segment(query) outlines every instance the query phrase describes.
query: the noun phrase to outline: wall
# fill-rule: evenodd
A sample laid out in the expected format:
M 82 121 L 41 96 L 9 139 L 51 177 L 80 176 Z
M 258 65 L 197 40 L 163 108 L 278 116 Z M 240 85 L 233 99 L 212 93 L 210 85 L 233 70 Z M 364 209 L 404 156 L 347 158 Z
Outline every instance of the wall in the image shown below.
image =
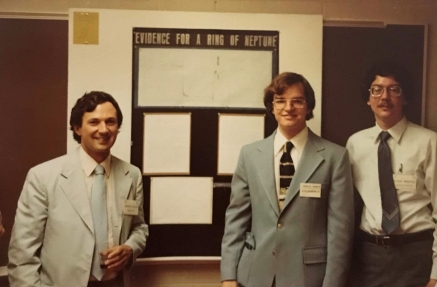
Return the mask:
M 412 1 L 404 0 L 321 0 L 308 1 L 301 0 L 285 1 L 263 0 L 142 0 L 21 0 L 0 0 L 0 17 L 52 17 L 57 14 L 67 20 L 69 8 L 89 8 L 122 9 L 218 12 L 258 13 L 320 14 L 327 23 L 333 23 L 338 20 L 342 23 L 360 25 L 369 21 L 384 21 L 390 23 L 415 24 L 429 24 L 428 50 L 428 60 L 426 64 L 426 85 L 425 89 L 426 105 L 425 113 L 426 115 L 425 126 L 437 132 L 437 114 L 434 110 L 437 105 L 437 81 L 433 80 L 437 78 L 437 16 L 437 0 L 416 0 Z M 202 264 L 196 265 L 175 264 L 170 266 L 166 265 L 138 265 L 134 271 L 134 286 L 170 286 L 177 287 L 200 286 L 219 286 L 218 265 L 211 264 L 207 265 Z
M 437 81 L 432 81 L 437 75 L 437 16 L 437 0 L 417 0 L 413 1 L 403 0 L 311 0 L 291 0 L 287 1 L 265 0 L 122 0 L 16 0 L 12 1 L 0 0 L 0 15 L 9 17 L 17 15 L 21 17 L 27 13 L 31 16 L 46 17 L 48 13 L 67 17 L 68 8 L 98 8 L 179 11 L 226 12 L 249 13 L 275 13 L 310 14 L 321 14 L 328 24 L 338 20 L 342 23 L 351 23 L 358 25 L 372 21 L 383 21 L 388 23 L 419 24 L 429 23 L 428 59 L 426 68 L 427 78 L 427 83 L 425 91 L 427 97 L 425 126 L 437 131 L 437 113 L 433 113 L 432 109 L 437 104 L 437 88 Z
M 322 36 L 323 24 L 321 15 L 292 15 L 256 14 L 189 12 L 184 13 L 169 11 L 143 11 L 100 9 L 70 9 L 70 19 L 73 19 L 73 12 L 99 12 L 99 45 L 85 45 L 73 44 L 72 38 L 74 21 L 69 21 L 68 80 L 68 111 L 73 107 L 78 97 L 83 91 L 102 90 L 114 95 L 122 110 L 124 118 L 121 130 L 122 135 L 111 149 L 111 153 L 126 161 L 130 161 L 131 132 L 132 78 L 132 27 L 151 27 L 170 28 L 177 27 L 191 29 L 201 28 L 206 29 L 216 29 L 267 30 L 278 31 L 280 35 L 279 48 L 279 72 L 293 70 L 299 71 L 306 77 L 313 87 L 316 97 L 316 102 L 320 103 L 322 75 Z M 315 106 L 314 112 L 315 117 L 306 124 L 317 134 L 320 134 L 321 120 L 321 104 Z M 68 135 L 67 142 L 67 151 L 73 150 L 78 144 Z

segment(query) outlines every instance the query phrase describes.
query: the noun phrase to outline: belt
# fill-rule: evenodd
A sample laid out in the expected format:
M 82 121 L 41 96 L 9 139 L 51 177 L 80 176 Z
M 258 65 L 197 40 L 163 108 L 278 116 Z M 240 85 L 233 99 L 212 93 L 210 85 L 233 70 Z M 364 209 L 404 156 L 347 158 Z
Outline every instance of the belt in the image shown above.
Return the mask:
M 358 233 L 358 239 L 362 241 L 372 243 L 381 246 L 396 246 L 403 245 L 416 242 L 431 240 L 433 240 L 433 230 L 431 229 L 413 233 L 400 234 L 392 235 L 373 235 L 363 231 L 360 229 Z

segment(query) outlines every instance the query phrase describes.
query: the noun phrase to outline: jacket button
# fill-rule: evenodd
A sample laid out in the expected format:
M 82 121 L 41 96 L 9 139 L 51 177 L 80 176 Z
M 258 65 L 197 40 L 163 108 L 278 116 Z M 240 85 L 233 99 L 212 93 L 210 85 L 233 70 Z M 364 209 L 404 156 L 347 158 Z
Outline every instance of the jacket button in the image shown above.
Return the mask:
M 274 249 L 272 252 L 272 255 L 275 255 L 276 253 Z
M 282 229 L 283 225 L 279 223 L 278 226 L 277 224 L 278 229 Z

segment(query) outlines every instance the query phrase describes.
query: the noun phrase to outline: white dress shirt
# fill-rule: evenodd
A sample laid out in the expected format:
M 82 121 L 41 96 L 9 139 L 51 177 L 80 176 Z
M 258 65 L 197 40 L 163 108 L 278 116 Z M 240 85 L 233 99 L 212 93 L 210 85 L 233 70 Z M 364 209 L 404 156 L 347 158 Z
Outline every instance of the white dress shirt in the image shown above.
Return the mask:
M 434 229 L 434 239 L 437 235 L 434 220 L 437 220 L 437 200 L 436 196 L 437 188 L 437 133 L 407 121 L 405 117 L 388 130 L 391 136 L 387 142 L 391 151 L 391 163 L 394 174 L 413 175 L 416 181 L 415 191 L 397 189 L 400 212 L 400 227 L 393 234 L 399 234 L 416 232 L 428 229 Z M 363 200 L 364 204 L 360 228 L 368 233 L 381 235 L 385 234 L 381 227 L 382 217 L 381 199 L 378 176 L 378 157 L 379 133 L 383 130 L 376 124 L 374 127 L 357 132 L 349 138 L 347 145 L 352 167 L 354 183 Z M 437 278 L 437 260 L 436 255 L 437 247 L 436 240 L 434 240 L 434 247 L 432 278 Z
M 276 189 L 278 198 L 279 198 L 280 184 L 280 174 L 279 170 L 280 160 L 282 156 L 284 149 L 284 144 L 288 141 L 292 142 L 293 146 L 294 146 L 291 151 L 291 155 L 295 169 L 297 172 L 298 165 L 308 138 L 308 129 L 306 126 L 301 132 L 289 140 L 281 133 L 279 129 L 277 131 L 274 140 L 274 159 L 275 175 Z
M 114 219 L 117 214 L 115 207 L 115 191 L 114 184 L 111 167 L 111 155 L 109 155 L 104 161 L 99 164 L 103 166 L 105 173 L 106 187 L 107 205 L 108 227 L 108 248 L 115 247 L 113 233 Z M 94 171 L 98 163 L 85 152 L 82 147 L 80 147 L 79 154 L 85 176 L 86 183 L 89 200 L 91 201 L 91 194 L 94 177 Z M 108 280 L 114 278 L 117 274 L 109 274 L 107 271 L 102 279 L 103 280 Z M 91 280 L 95 280 L 91 274 Z

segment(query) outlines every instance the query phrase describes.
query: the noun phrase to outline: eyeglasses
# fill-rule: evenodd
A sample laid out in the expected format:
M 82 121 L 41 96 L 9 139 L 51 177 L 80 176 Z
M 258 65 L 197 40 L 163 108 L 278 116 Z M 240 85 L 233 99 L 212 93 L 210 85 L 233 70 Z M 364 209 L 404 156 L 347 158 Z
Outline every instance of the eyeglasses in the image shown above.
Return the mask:
M 305 106 L 306 100 L 303 98 L 297 98 L 293 99 L 290 99 L 291 105 L 295 108 L 302 108 Z M 279 110 L 285 109 L 287 101 L 288 100 L 280 98 L 278 99 L 274 99 L 273 103 L 275 108 Z
M 368 90 L 371 92 L 371 96 L 374 97 L 380 97 L 383 93 L 384 89 L 390 96 L 398 97 L 402 94 L 402 90 L 400 86 L 395 85 L 384 87 L 385 86 L 374 85 Z

